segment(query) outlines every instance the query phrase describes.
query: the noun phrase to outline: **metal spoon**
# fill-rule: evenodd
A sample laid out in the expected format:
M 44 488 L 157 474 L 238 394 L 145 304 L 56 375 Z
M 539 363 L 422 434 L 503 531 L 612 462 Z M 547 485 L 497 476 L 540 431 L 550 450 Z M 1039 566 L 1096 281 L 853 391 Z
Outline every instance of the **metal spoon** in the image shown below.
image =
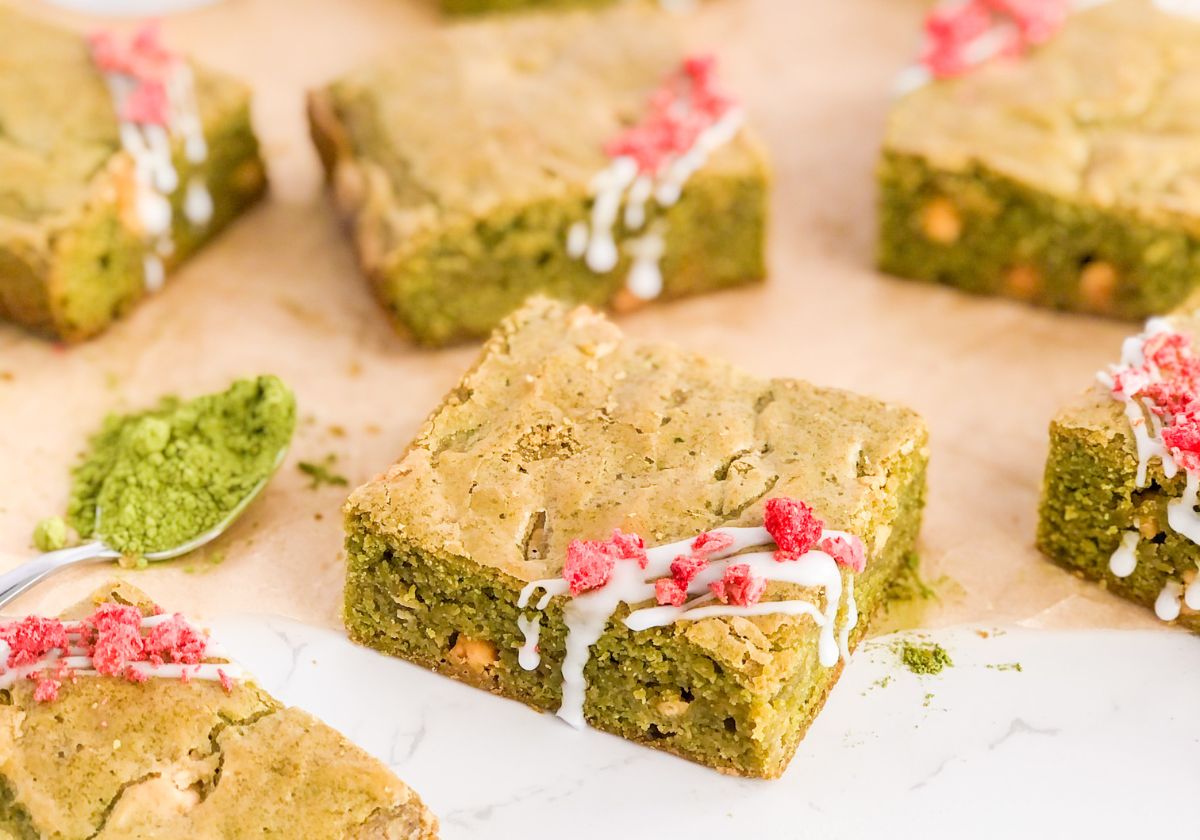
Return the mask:
M 118 559 L 123 555 L 109 547 L 101 540 L 96 540 L 81 545 L 46 553 L 0 576 L 0 608 L 51 574 L 71 566 L 104 560 Z M 213 527 L 179 546 L 142 555 L 150 562 L 174 559 L 191 552 L 213 541 L 228 529 L 262 491 L 284 460 L 287 452 L 286 446 L 278 455 L 270 473 L 257 483 L 222 520 Z M 97 523 L 100 517 L 97 509 Z

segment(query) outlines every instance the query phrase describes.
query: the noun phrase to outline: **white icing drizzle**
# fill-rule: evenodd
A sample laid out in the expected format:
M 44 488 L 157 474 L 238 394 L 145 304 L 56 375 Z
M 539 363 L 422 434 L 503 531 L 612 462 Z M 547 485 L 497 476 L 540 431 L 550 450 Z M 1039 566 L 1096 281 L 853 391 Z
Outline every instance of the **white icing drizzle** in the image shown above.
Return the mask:
M 652 200 L 664 208 L 675 205 L 690 177 L 705 164 L 713 152 L 734 139 L 745 120 L 741 108 L 731 107 L 717 120 L 699 132 L 690 149 L 667 159 L 655 174 L 639 173 L 637 163 L 629 156 L 616 157 L 593 178 L 589 187 L 592 203 L 589 220 L 574 223 L 568 230 L 566 248 L 568 255 L 575 259 L 582 258 L 589 269 L 598 274 L 605 274 L 617 267 L 619 256 L 614 230 L 618 217 L 623 216 L 624 227 L 630 231 L 640 230 L 646 223 L 648 202 Z M 665 247 L 665 233 L 660 230 L 652 238 L 644 237 L 631 243 L 634 262 L 627 280 L 627 287 L 637 298 L 650 299 L 662 294 L 662 280 L 660 263 Z
M 519 651 L 519 665 L 526 670 L 535 670 L 540 663 L 540 653 L 537 647 L 540 635 L 540 622 L 542 617 L 539 612 L 530 619 L 523 615 L 518 617 L 518 626 L 524 637 L 524 641 Z
M 625 249 L 632 257 L 632 263 L 626 285 L 633 295 L 644 300 L 656 299 L 661 293 L 663 288 L 663 280 L 660 262 L 665 250 L 665 241 L 660 229 L 656 228 L 639 237 L 629 240 L 625 245 Z
M 1136 531 L 1126 531 L 1122 537 L 1120 544 L 1110 557 L 1109 568 L 1112 574 L 1119 578 L 1125 578 L 1132 574 L 1136 568 L 1137 562 L 1136 549 L 1140 539 L 1140 534 Z
M 1200 561 L 1198 561 L 1198 567 L 1197 574 L 1187 586 L 1184 593 L 1184 603 L 1189 609 L 1200 611 Z
M 63 622 L 70 645 L 66 650 L 56 649 L 50 651 L 35 662 L 20 667 L 6 668 L 2 664 L 8 662 L 12 647 L 5 641 L 0 639 L 0 690 L 7 690 L 20 681 L 27 679 L 33 674 L 61 665 L 69 669 L 73 676 L 100 676 L 85 648 L 72 642 L 80 640 L 84 628 L 82 622 Z M 168 679 L 196 679 L 222 682 L 222 674 L 230 680 L 244 680 L 248 675 L 243 668 L 232 661 L 219 663 L 205 662 L 195 664 L 165 663 L 156 665 L 150 661 L 129 662 L 125 667 L 148 677 Z M 210 639 L 205 646 L 205 659 L 229 659 L 229 654 L 225 649 Z M 141 625 L 144 630 L 174 619 L 174 614 L 161 614 L 142 618 Z
M 196 167 L 207 159 L 208 151 L 195 97 L 193 73 L 184 61 L 175 61 L 164 79 L 168 108 L 167 125 L 143 124 L 120 119 L 119 134 L 122 146 L 134 163 L 134 203 L 136 216 L 147 245 L 143 263 L 145 289 L 150 292 L 158 291 L 164 284 L 165 272 L 161 257 L 173 254 L 174 244 L 171 237 L 172 209 L 171 198 L 181 187 L 179 175 L 172 162 L 172 137 L 182 139 L 185 160 Z M 211 220 L 214 207 L 212 196 L 202 176 L 194 173 L 187 181 L 183 204 L 184 218 L 195 227 L 205 227 Z M 120 73 L 106 72 L 105 77 L 117 114 L 123 114 L 126 102 L 138 86 L 138 80 Z
M 1157 598 L 1154 607 L 1157 617 L 1163 621 L 1168 622 L 1172 621 L 1179 617 L 1181 610 L 1182 585 L 1178 582 L 1169 580 L 1165 584 Z
M 809 615 L 819 628 L 818 657 L 822 666 L 831 667 L 842 657 L 849 658 L 849 635 L 859 620 L 850 573 L 845 584 L 846 617 L 839 636 L 835 625 L 843 591 L 842 571 L 833 557 L 816 548 L 794 560 L 777 562 L 772 551 L 739 554 L 750 547 L 774 545 L 770 535 L 764 527 L 731 527 L 715 529 L 712 533 L 728 536 L 734 541 L 727 549 L 708 555 L 709 563 L 690 583 L 688 593 L 692 598 L 681 606 L 657 606 L 634 609 L 623 621 L 633 631 L 720 616 Z M 619 606 L 646 602 L 655 598 L 654 580 L 670 576 L 670 565 L 676 557 L 690 552 L 693 538 L 648 549 L 646 568 L 633 561 L 617 562 L 607 585 L 568 599 L 562 612 L 567 630 L 566 649 L 562 667 L 562 702 L 557 715 L 579 729 L 586 724 L 583 711 L 587 683 L 584 674 L 592 646 L 600 639 Z M 749 606 L 719 603 L 709 590 L 709 585 L 721 578 L 730 563 L 747 564 L 756 577 L 822 589 L 824 604 L 805 600 L 762 601 Z M 562 577 L 533 581 L 523 588 L 517 605 L 525 610 L 536 592 L 543 592 L 536 609 L 544 610 L 553 596 L 567 594 L 568 588 Z M 537 642 L 538 624 L 521 616 L 517 622 L 526 639 L 518 660 L 529 671 L 540 665 L 540 657 L 524 653 Z M 850 538 L 844 531 L 824 530 L 820 538 Z

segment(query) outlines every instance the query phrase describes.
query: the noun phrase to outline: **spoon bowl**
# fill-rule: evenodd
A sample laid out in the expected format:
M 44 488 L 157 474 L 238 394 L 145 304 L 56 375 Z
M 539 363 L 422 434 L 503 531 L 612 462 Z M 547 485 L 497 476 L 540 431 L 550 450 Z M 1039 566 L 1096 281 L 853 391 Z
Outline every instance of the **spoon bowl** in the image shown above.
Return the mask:
M 0 608 L 53 573 L 71 566 L 120 558 L 122 554 L 105 544 L 102 538 L 79 545 L 43 554 L 0 576 Z M 288 448 L 284 447 L 278 454 L 269 472 L 247 492 L 222 520 L 212 527 L 180 545 L 142 555 L 146 561 L 156 562 L 178 558 L 211 543 L 225 532 L 261 493 L 284 461 Z M 100 513 L 98 508 L 95 522 L 99 525 Z

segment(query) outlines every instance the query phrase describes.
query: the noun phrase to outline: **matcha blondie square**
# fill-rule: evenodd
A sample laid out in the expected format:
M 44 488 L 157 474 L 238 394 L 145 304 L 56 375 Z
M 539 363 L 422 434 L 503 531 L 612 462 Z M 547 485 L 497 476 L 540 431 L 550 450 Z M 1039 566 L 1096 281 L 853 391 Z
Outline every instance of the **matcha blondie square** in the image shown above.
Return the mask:
M 1045 306 L 1136 319 L 1173 309 L 1200 283 L 1200 155 L 1200 22 L 1164 0 L 1123 0 L 1073 5 L 1063 0 L 1032 3 L 974 0 L 937 9 L 929 18 L 925 61 L 903 75 L 904 94 L 890 112 L 878 174 L 880 197 L 879 265 L 885 272 L 982 293 L 1003 295 Z M 982 56 L 999 52 L 1009 57 L 978 62 Z M 1013 16 L 988 11 L 1011 6 Z
M 459 25 L 416 39 L 308 96 L 313 137 L 329 175 L 335 200 L 349 221 L 360 263 L 396 326 L 428 346 L 485 335 L 534 292 L 618 310 L 763 279 L 768 175 L 760 147 L 743 124 L 743 109 L 720 89 L 712 58 L 686 55 L 663 16 L 639 7 L 604 12 L 527 15 Z
M 1050 447 L 1043 486 L 1037 545 L 1051 560 L 1123 597 L 1152 608 L 1160 619 L 1200 633 L 1200 516 L 1197 512 L 1197 495 L 1200 490 L 1200 358 L 1194 349 L 1200 325 L 1196 298 L 1170 318 L 1150 318 L 1143 333 L 1125 340 L 1120 360 L 1098 374 L 1098 381 L 1061 411 L 1050 426 Z
M 748 776 L 779 776 L 840 673 L 843 662 L 884 600 L 888 583 L 913 552 L 923 501 L 927 431 L 916 414 L 874 400 L 797 381 L 758 379 L 727 364 L 665 345 L 635 343 L 598 313 L 536 298 L 503 322 L 474 367 L 435 412 L 397 464 L 352 494 L 347 504 L 348 562 L 344 615 L 352 639 L 481 688 L 722 770 Z
M 105 838 L 194 838 L 198 840 L 279 837 L 434 840 L 438 824 L 416 795 L 386 768 L 331 728 L 299 709 L 284 707 L 253 682 L 203 631 L 177 614 L 165 614 L 142 593 L 123 583 L 104 587 L 62 620 L 33 617 L 0 621 L 0 829 L 0 836 L 17 840 Z
M 265 171 L 250 121 L 250 92 L 245 86 L 221 74 L 196 68 L 164 48 L 153 27 L 140 30 L 129 42 L 100 32 L 89 38 L 24 17 L 0 4 L 0 254 L 0 316 L 56 338 L 75 341 L 95 335 L 161 285 L 166 271 L 177 265 L 228 224 L 265 191 Z

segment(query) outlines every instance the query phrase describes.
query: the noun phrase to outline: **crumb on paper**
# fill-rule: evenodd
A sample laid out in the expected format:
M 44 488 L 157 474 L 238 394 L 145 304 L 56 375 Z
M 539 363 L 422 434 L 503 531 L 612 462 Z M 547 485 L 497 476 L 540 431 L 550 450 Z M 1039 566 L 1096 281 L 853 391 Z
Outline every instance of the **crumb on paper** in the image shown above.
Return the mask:
M 346 477 L 333 471 L 332 467 L 336 462 L 338 456 L 331 454 L 319 462 L 302 461 L 297 464 L 298 469 L 311 479 L 309 488 L 315 490 L 323 486 L 348 486 L 349 482 Z

